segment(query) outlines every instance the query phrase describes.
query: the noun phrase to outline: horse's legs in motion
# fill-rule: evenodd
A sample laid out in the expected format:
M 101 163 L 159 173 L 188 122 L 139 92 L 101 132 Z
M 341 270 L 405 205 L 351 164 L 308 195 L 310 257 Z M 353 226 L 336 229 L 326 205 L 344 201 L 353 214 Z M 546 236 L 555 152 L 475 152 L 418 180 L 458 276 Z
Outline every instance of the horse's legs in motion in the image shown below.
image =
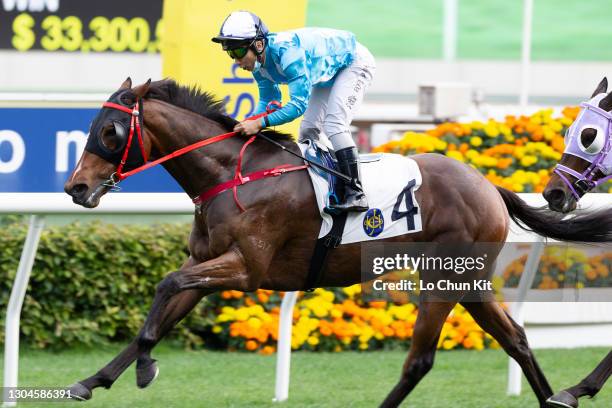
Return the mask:
M 599 392 L 607 380 L 612 374 L 612 350 L 608 354 L 590 374 L 578 384 L 566 390 L 577 398 L 588 395 L 588 396 L 592 397 Z
M 109 363 L 94 375 L 86 379 L 81 381 L 73 386 L 73 393 L 77 398 L 84 399 L 90 399 L 93 388 L 103 386 L 108 389 L 116 380 L 136 359 L 138 355 L 138 336 L 117 356 Z M 210 293 L 210 291 L 198 290 L 188 290 L 175 295 L 169 303 L 162 318 L 161 329 L 161 337 L 170 331 L 174 326 L 178 322 L 193 309 L 202 298 L 204 296 Z
M 95 388 L 102 386 L 109 389 L 116 380 L 138 357 L 138 339 L 142 336 L 143 328 L 136 338 L 118 355 L 114 359 L 92 376 L 75 384 L 71 388 L 71 394 L 78 399 L 87 399 L 91 398 L 91 391 Z M 165 334 L 179 321 L 192 310 L 205 295 L 210 293 L 210 291 L 196 290 L 176 294 L 171 301 L 165 313 L 162 318 L 162 325 L 166 328 L 164 334 Z M 181 269 L 191 267 L 197 263 L 191 257 L 182 265 Z M 159 286 L 155 296 L 159 290 Z
M 429 372 L 433 365 L 435 354 L 440 333 L 446 318 L 456 303 L 452 302 L 422 302 L 419 306 L 418 316 L 415 324 L 412 342 L 409 354 L 403 368 L 400 380 L 387 397 L 380 407 L 397 407 L 406 397 L 423 377 Z
M 608 354 L 591 373 L 578 384 L 560 392 L 551 397 L 548 401 L 550 406 L 563 407 L 570 407 L 574 408 L 578 407 L 578 400 L 580 397 L 587 396 L 592 397 L 599 392 L 607 380 L 612 374 L 612 351 L 608 353 Z
M 513 320 L 501 307 L 497 302 L 466 302 L 462 304 L 474 318 L 481 328 L 493 336 L 499 343 L 510 357 L 512 357 L 521 367 L 528 381 L 537 397 L 541 407 L 546 407 L 546 399 L 552 395 L 552 390 L 541 369 L 536 361 L 528 344 L 524 329 Z
M 222 289 L 233 289 L 245 291 L 254 291 L 259 283 L 254 277 L 256 275 L 247 273 L 244 258 L 238 249 L 232 248 L 220 256 L 195 265 L 191 258 L 181 270 L 168 274 L 157 287 L 154 300 L 144 325 L 136 338 L 120 355 L 94 376 L 72 386 L 70 391 L 76 399 L 90 399 L 92 388 L 103 385 L 109 388 L 112 382 L 137 358 L 137 385 L 143 389 L 152 382 L 157 374 L 157 367 L 154 360 L 150 358 L 150 352 L 166 333 L 172 329 L 199 301 L 205 295 Z
M 157 288 L 156 294 L 143 328 L 137 337 L 138 352 L 137 361 L 137 383 L 139 387 L 144 388 L 152 382 L 157 374 L 157 367 L 154 360 L 150 357 L 150 352 L 170 328 L 171 329 L 179 320 L 167 320 L 163 317 L 168 314 L 168 310 L 172 310 L 171 301 L 175 295 L 183 291 L 193 289 L 206 290 L 208 294 L 218 290 L 231 289 L 249 291 L 255 290 L 258 284 L 247 272 L 243 257 L 238 250 L 230 249 L 228 251 L 217 257 L 167 275 Z

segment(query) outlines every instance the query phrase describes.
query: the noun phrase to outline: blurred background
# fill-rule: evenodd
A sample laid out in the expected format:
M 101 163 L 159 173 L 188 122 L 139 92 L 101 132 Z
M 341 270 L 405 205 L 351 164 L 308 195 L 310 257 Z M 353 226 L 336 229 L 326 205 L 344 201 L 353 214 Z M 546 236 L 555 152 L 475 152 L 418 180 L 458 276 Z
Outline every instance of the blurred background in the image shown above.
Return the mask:
M 382 3 L 374 0 L 338 1 L 309 0 L 305 12 L 305 23 L 310 26 L 332 27 L 351 31 L 374 53 L 380 69 L 370 93 L 370 99 L 415 101 L 419 84 L 444 81 L 465 81 L 484 93 L 484 101 L 516 102 L 520 86 L 520 67 L 522 44 L 524 2 L 495 0 L 444 0 L 428 2 L 389 0 Z M 3 2 L 0 41 L 3 73 L 0 84 L 4 92 L 109 92 L 129 73 L 137 79 L 158 78 L 163 74 L 160 47 L 163 33 L 161 0 L 124 2 L 110 0 L 100 4 L 100 9 L 94 11 L 88 2 L 64 0 L 8 0 Z M 573 4 L 547 0 L 533 1 L 531 48 L 531 98 L 548 104 L 552 101 L 573 102 L 584 97 L 601 75 L 609 69 L 612 56 L 609 40 L 612 30 L 609 24 L 609 8 L 604 0 L 589 0 Z M 199 38 L 204 45 L 213 47 L 208 38 Z M 119 15 L 124 19 L 111 21 Z

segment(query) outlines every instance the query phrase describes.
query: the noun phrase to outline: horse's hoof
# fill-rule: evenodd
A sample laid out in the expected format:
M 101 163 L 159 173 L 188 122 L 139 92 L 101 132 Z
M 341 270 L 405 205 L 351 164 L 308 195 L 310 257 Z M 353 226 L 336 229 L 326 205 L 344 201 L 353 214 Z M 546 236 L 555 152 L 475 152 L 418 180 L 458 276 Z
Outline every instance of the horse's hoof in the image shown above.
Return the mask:
M 578 408 L 579 403 L 577 399 L 567 391 L 563 390 L 554 395 L 547 399 L 547 404 L 552 407 L 573 408 Z
M 91 399 L 92 393 L 90 389 L 89 389 L 79 382 L 78 382 L 68 387 L 67 391 L 70 393 L 70 398 L 79 401 L 85 401 Z
M 157 377 L 159 373 L 159 369 L 156 363 L 156 360 L 150 360 L 150 363 L 144 367 L 136 367 L 137 386 L 142 389 L 148 387 Z

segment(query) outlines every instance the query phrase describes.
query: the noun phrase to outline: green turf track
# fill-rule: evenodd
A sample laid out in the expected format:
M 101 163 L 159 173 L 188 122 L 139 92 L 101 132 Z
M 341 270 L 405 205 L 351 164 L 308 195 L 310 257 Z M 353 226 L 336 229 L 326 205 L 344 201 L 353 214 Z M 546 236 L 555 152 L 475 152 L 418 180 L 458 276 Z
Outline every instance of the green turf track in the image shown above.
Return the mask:
M 190 407 L 287 407 L 373 407 L 379 404 L 394 384 L 406 354 L 402 351 L 327 353 L 294 352 L 292 359 L 292 372 L 289 401 L 281 405 L 273 404 L 275 357 L 243 353 L 192 352 L 161 345 L 154 354 L 160 365 L 160 375 L 154 384 L 146 390 L 136 389 L 134 368 L 130 367 L 110 390 L 97 389 L 92 400 L 81 405 L 70 403 L 22 403 L 21 407 L 112 407 L 147 408 Z M 439 352 L 433 369 L 410 396 L 404 406 L 430 408 L 523 408 L 536 406 L 536 400 L 524 380 L 521 397 L 509 397 L 505 395 L 508 361 L 504 353 L 498 350 L 487 350 L 482 352 L 470 351 Z M 118 348 L 114 346 L 103 350 L 93 351 L 84 349 L 59 352 L 22 350 L 20 380 L 21 386 L 61 386 L 90 375 L 113 357 Z M 572 350 L 536 350 L 536 356 L 555 390 L 573 384 L 596 365 L 609 350 L 600 348 Z M 593 400 L 581 401 L 581 408 L 608 408 L 612 406 L 612 382 Z
M 419 58 L 442 58 L 442 38 L 443 0 L 308 0 L 307 25 L 347 29 L 357 34 L 359 40 L 370 48 L 377 57 Z M 612 4 L 607 0 L 534 0 L 533 41 L 532 55 L 534 60 L 612 60 Z M 522 20 L 522 0 L 459 0 L 459 25 L 458 58 L 463 59 L 519 59 L 521 52 Z

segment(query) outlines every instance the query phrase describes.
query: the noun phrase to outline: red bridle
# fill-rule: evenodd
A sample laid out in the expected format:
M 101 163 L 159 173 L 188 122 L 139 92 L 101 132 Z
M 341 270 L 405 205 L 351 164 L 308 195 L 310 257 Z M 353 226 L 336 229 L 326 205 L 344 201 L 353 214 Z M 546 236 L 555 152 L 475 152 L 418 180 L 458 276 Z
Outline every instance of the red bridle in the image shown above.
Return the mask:
M 130 130 L 121 161 L 115 173 L 113 173 L 105 184 L 116 189 L 118 183 L 128 177 L 169 160 L 178 157 L 201 147 L 227 139 L 239 134 L 239 132 L 230 132 L 212 137 L 181 148 L 152 162 L 148 162 L 141 133 L 141 125 L 138 120 L 140 113 L 139 107 L 141 102 L 137 101 L 132 108 L 124 106 L 111 102 L 104 102 L 103 107 L 120 110 L 131 115 Z M 233 189 L 234 200 L 241 211 L 245 211 L 237 196 L 237 186 L 263 178 L 282 175 L 287 172 L 306 169 L 308 164 L 296 166 L 288 164 L 283 164 L 270 169 L 255 172 L 243 176 L 241 172 L 242 159 L 247 146 L 255 140 L 256 136 L 252 136 L 243 145 L 240 151 L 234 179 L 223 183 L 212 188 L 192 199 L 195 205 L 199 205 L 226 190 Z M 122 171 L 128 156 L 130 147 L 133 139 L 134 132 L 136 132 L 144 162 L 141 166 L 124 173 Z M 278 101 L 271 101 L 264 112 L 246 119 L 253 120 L 261 118 L 275 111 L 271 106 L 282 107 Z
M 144 163 L 147 163 L 148 159 L 144 147 L 144 143 L 142 138 L 140 122 L 138 120 L 140 113 L 139 109 L 140 105 L 140 101 L 137 101 L 132 108 L 111 102 L 104 102 L 103 107 L 120 110 L 131 115 L 130 124 L 130 128 L 126 146 L 116 172 L 111 175 L 111 180 L 113 180 L 115 175 L 118 179 L 115 184 L 127 177 L 122 171 L 127 159 L 131 145 L 134 133 L 136 131 L 140 148 Z

